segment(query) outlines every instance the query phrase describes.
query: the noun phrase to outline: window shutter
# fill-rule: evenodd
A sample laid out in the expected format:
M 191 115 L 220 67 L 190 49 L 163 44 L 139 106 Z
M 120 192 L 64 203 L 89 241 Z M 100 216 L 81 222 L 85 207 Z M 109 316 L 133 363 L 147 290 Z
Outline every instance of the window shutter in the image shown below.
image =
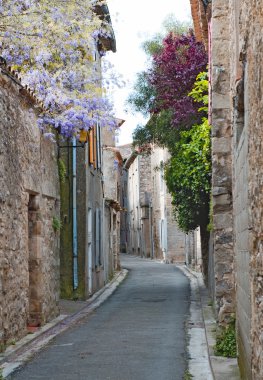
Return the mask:
M 97 132 L 96 127 L 93 127 L 93 155 L 93 165 L 96 170 L 97 167 Z
M 89 162 L 91 166 L 92 164 L 95 169 L 96 169 L 97 165 L 97 134 L 96 127 L 93 127 L 89 132 Z
M 93 130 L 92 128 L 89 132 L 89 164 L 92 165 L 94 164 L 94 141 Z

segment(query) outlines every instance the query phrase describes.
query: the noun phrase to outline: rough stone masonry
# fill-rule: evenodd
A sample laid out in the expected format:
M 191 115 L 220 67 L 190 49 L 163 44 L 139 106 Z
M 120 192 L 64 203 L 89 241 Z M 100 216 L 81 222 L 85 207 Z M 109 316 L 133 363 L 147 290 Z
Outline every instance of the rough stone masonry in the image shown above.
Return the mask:
M 59 242 L 58 233 L 53 229 L 54 218 L 59 218 L 59 185 L 57 165 L 57 156 L 55 144 L 45 139 L 37 126 L 37 117 L 38 111 L 35 101 L 30 94 L 9 71 L 6 67 L 1 66 L 0 81 L 0 234 L 0 343 L 2 348 L 26 334 L 28 325 L 38 326 L 55 317 L 58 313 L 59 279 Z

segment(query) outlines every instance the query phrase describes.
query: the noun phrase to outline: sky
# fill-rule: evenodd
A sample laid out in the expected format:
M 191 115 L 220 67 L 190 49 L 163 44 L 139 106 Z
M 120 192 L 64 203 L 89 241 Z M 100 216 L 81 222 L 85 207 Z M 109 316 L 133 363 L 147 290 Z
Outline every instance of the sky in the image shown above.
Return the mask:
M 189 0 L 111 0 L 107 0 L 116 39 L 117 49 L 117 53 L 108 53 L 107 58 L 114 66 L 117 73 L 121 75 L 125 83 L 122 89 L 115 87 L 111 95 L 114 104 L 115 114 L 117 118 L 124 119 L 125 123 L 121 126 L 117 144 L 122 145 L 132 142 L 132 132 L 138 124 L 143 124 L 147 121 L 138 113 L 134 115 L 131 110 L 126 111 L 128 106 L 125 103 L 130 92 L 131 92 L 136 79 L 136 73 L 144 70 L 147 66 L 147 58 L 141 47 L 142 43 L 157 33 L 161 31 L 163 22 L 168 14 L 174 14 L 177 19 L 181 21 L 189 21 L 191 13 Z

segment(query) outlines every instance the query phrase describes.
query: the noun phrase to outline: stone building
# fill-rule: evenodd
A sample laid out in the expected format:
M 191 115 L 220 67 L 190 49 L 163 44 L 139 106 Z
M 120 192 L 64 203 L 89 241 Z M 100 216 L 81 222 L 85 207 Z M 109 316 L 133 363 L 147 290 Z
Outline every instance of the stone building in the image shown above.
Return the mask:
M 235 310 L 235 288 L 234 265 L 233 234 L 233 224 L 232 177 L 232 157 L 231 138 L 232 134 L 230 102 L 229 72 L 230 58 L 226 48 L 229 44 L 228 13 L 228 2 L 216 1 L 211 2 L 199 0 L 195 1 L 191 0 L 192 11 L 195 29 L 197 27 L 197 34 L 206 44 L 209 53 L 210 87 L 210 121 L 212 125 L 212 185 L 213 229 L 209 261 L 209 286 L 216 305 L 219 322 L 224 324 L 228 322 Z
M 16 75 L 8 70 L 2 61 L 0 68 L 0 196 L 0 343 L 1 347 L 19 339 L 27 333 L 27 326 L 39 326 L 54 318 L 58 313 L 59 285 L 59 185 L 57 165 L 57 152 L 56 145 L 44 138 L 37 125 L 37 119 L 40 107 L 31 93 L 22 86 Z
M 263 67 L 262 58 L 263 54 L 263 1 L 229 0 L 230 1 L 213 0 L 209 6 L 211 11 L 207 13 L 207 20 L 209 25 L 210 65 L 211 95 L 211 108 L 213 164 L 213 200 L 214 222 L 214 245 L 215 297 L 217 301 L 220 322 L 225 322 L 230 314 L 235 311 L 237 324 L 238 357 L 243 379 L 263 379 L 262 304 L 263 291 L 262 286 L 263 263 L 262 237 L 263 193 L 262 189 L 263 167 L 262 131 L 263 115 L 262 109 Z M 204 1 L 199 1 L 199 7 L 203 6 Z M 202 29 L 202 21 L 198 24 Z
M 186 261 L 194 261 L 193 255 L 194 247 L 194 234 L 187 235 L 179 230 L 174 220 L 171 201 L 171 197 L 166 188 L 162 165 L 168 158 L 168 153 L 162 148 L 154 147 L 151 155 L 140 154 L 136 151 L 131 152 L 124 164 L 124 170 L 123 181 L 127 191 L 126 204 L 122 206 L 127 209 L 124 219 L 125 228 L 121 227 L 123 232 L 121 243 L 121 247 L 126 247 L 126 251 L 132 254 L 161 259 L 168 263 L 183 263 Z
M 64 147 L 60 151 L 60 157 L 63 161 L 66 168 L 66 179 L 61 185 L 61 216 L 63 223 L 63 228 L 61 232 L 61 298 L 76 298 L 85 299 L 102 287 L 113 276 L 113 271 L 119 267 L 118 260 L 119 242 L 119 214 L 120 206 L 118 189 L 119 171 L 115 164 L 116 159 L 120 159 L 112 144 L 108 145 L 110 133 L 112 141 L 114 134 L 97 126 L 89 132 L 87 142 L 82 148 L 79 143 L 75 143 L 78 148 Z
M 118 146 L 118 150 L 119 150 L 122 157 L 123 163 L 122 171 L 121 175 L 120 198 L 121 206 L 123 211 L 120 215 L 120 252 L 124 253 L 128 252 L 129 238 L 129 222 L 127 210 L 128 210 L 128 170 L 129 162 L 133 161 L 136 158 L 137 152 L 132 153 L 133 151 L 131 143 L 126 145 Z M 129 161 L 127 160 L 129 157 Z
M 61 232 L 61 294 L 62 298 L 78 298 L 85 299 L 104 286 L 112 274 L 113 267 L 109 268 L 110 262 L 114 266 L 114 261 L 105 254 L 111 252 L 111 248 L 105 246 L 105 242 L 111 238 L 104 233 L 109 230 L 105 227 L 106 219 L 110 217 L 108 207 L 111 207 L 112 196 L 110 194 L 110 202 L 106 201 L 107 194 L 105 195 L 104 169 L 110 170 L 107 163 L 109 151 L 103 150 L 103 146 L 108 138 L 109 132 L 97 123 L 87 134 L 83 133 L 83 142 L 74 141 L 63 144 L 60 148 L 60 158 L 66 170 L 66 177 L 64 183 L 61 183 L 61 218 L 63 222 L 63 228 Z M 93 46 L 93 62 L 88 62 L 96 67 L 97 73 L 101 73 L 101 52 L 110 51 L 116 52 L 116 44 L 113 29 L 108 37 L 102 36 L 97 46 Z M 108 7 L 105 3 L 95 7 L 97 13 L 106 23 L 111 24 Z M 111 161 L 109 165 L 114 165 L 114 159 Z
M 104 130 L 103 133 L 104 138 L 103 141 L 103 158 L 104 166 L 103 164 L 104 182 L 104 228 L 103 233 L 104 239 L 105 275 L 106 280 L 113 277 L 114 271 L 120 270 L 120 260 L 119 256 L 120 252 L 120 236 L 121 214 L 124 210 L 121 206 L 121 180 L 123 169 L 123 160 L 120 152 L 118 148 L 116 148 L 115 138 L 116 138 L 114 131 L 110 130 Z M 118 124 L 118 128 L 123 124 L 124 120 L 116 119 Z

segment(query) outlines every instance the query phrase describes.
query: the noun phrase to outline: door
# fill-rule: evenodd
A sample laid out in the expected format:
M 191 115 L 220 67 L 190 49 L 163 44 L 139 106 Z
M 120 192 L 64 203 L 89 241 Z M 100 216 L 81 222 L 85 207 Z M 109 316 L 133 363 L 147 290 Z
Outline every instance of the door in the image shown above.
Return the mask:
M 93 291 L 92 280 L 93 280 L 92 275 L 93 260 L 92 249 L 92 210 L 90 207 L 88 210 L 88 289 L 89 295 L 91 295 Z

